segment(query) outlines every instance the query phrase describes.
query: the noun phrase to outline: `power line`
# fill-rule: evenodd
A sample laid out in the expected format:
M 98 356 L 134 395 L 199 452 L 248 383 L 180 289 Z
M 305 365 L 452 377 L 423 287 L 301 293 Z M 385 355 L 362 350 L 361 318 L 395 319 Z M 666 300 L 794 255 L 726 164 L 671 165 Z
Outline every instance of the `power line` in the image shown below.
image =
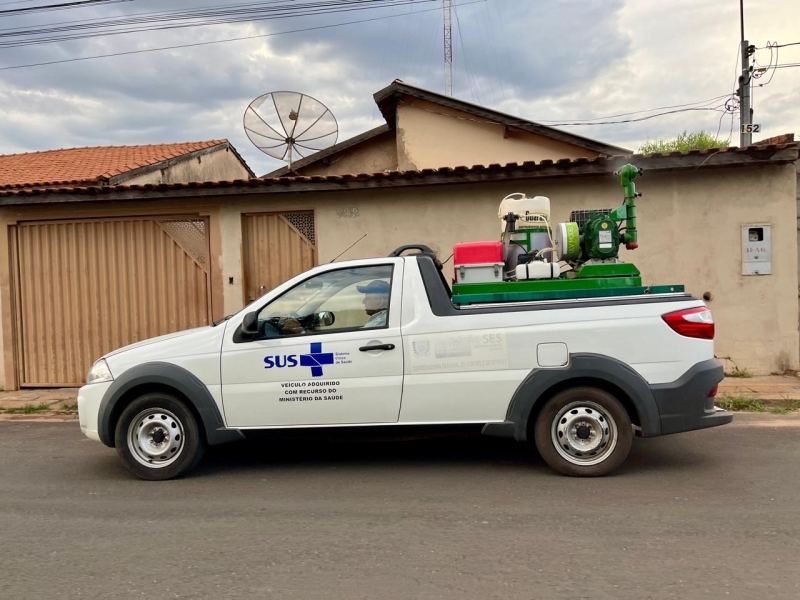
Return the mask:
M 639 118 L 616 121 L 581 122 L 568 122 L 552 124 L 548 126 L 578 126 L 601 125 L 619 124 L 637 122 L 648 120 L 656 117 L 686 112 L 701 111 L 718 111 L 723 108 L 724 112 L 729 112 L 724 109 L 724 105 L 720 105 L 715 107 L 706 107 L 684 108 L 655 114 Z
M 78 0 L 78 1 L 56 4 L 35 6 L 22 8 L 0 10 L 0 15 L 7 16 L 18 16 L 40 12 L 48 12 L 68 9 L 83 8 L 90 5 L 109 4 L 133 1 L 131 0 Z M 12 4 L 11 2 L 6 4 Z
M 775 65 L 777 65 L 779 60 L 779 47 L 776 42 L 772 45 L 769 41 L 767 45 L 770 49 L 770 62 L 767 68 L 768 71 L 770 67 L 773 67 L 773 48 L 775 55 Z M 773 68 L 772 72 L 768 81 L 762 84 L 760 82 L 759 87 L 762 87 L 769 84 L 773 80 L 776 70 Z M 754 72 L 753 77 L 759 79 L 761 75 L 756 76 Z
M 0 67 L 0 71 L 68 63 L 97 59 L 146 53 L 210 45 L 270 37 L 318 30 L 377 21 L 407 15 L 399 14 L 397 15 L 389 15 L 345 22 L 277 32 L 202 42 L 120 52 L 43 62 Z M 435 11 L 439 8 L 432 8 L 419 11 L 415 14 Z M 483 0 L 475 0 L 460 4 L 465 5 L 474 4 Z
M 735 114 L 737 111 L 726 103 L 715 107 L 686 108 L 678 110 L 670 111 L 636 119 L 616 121 L 592 123 L 577 123 L 573 122 L 565 123 L 560 123 L 550 126 L 597 125 L 619 124 L 642 121 L 661 116 L 693 111 L 720 111 L 724 114 Z M 503 126 L 496 121 L 470 117 L 464 117 L 427 108 L 411 104 L 416 108 L 431 113 L 455 119 L 491 125 Z
M 461 46 L 462 54 L 463 54 L 468 76 L 471 82 L 471 88 L 474 88 L 474 95 L 479 105 L 483 105 L 481 98 L 477 81 L 473 74 L 468 58 L 462 35 L 462 29 L 458 14 L 457 6 L 453 3 L 453 11 L 456 17 L 456 21 L 458 32 L 459 41 Z
M 0 42 L 0 47 L 16 47 L 123 34 L 242 22 L 246 22 L 364 10 L 432 2 L 436 0 L 329 0 L 324 1 L 284 4 L 263 7 L 263 3 L 255 3 L 260 8 L 253 8 L 253 4 L 234 5 L 234 7 L 215 7 L 209 9 L 160 13 L 148 13 L 97 22 L 97 19 L 60 24 L 43 28 L 27 30 L 13 29 L 0 29 L 0 38 L 24 37 Z M 124 29 L 112 29 L 113 27 L 128 26 Z M 101 31 L 86 31 L 90 29 L 98 29 Z M 45 38 L 46 34 L 57 34 Z M 207 20 L 197 21 L 203 17 Z
M 594 121 L 605 119 L 612 119 L 620 117 L 651 112 L 659 110 L 664 110 L 701 105 L 707 104 L 723 98 L 728 98 L 733 94 L 724 94 L 716 97 L 701 101 L 683 104 L 659 107 L 607 116 L 582 119 L 576 119 L 571 123 L 585 122 L 592 125 Z M 557 120 L 545 120 L 537 119 L 537 122 L 544 123 L 555 123 Z
M 792 43 L 781 44 L 772 46 L 773 48 L 777 47 L 778 48 L 800 45 L 800 42 L 790 42 Z M 759 47 L 755 49 L 769 49 L 771 45 L 767 44 L 767 46 L 763 47 Z

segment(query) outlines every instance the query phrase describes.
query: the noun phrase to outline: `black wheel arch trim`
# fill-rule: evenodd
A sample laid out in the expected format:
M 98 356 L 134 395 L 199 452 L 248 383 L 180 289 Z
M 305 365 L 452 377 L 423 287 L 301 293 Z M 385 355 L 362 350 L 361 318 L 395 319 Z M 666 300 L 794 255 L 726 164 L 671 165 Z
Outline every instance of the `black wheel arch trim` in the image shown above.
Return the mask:
M 116 418 L 122 410 L 117 410 L 120 401 L 134 388 L 145 385 L 154 385 L 172 388 L 189 400 L 196 413 L 200 416 L 201 424 L 206 434 L 206 441 L 210 446 L 243 439 L 243 435 L 239 430 L 226 428 L 221 414 L 207 387 L 194 374 L 182 367 L 170 363 L 158 362 L 148 362 L 130 368 L 116 378 L 105 394 L 100 404 L 98 418 L 98 433 L 102 442 L 109 447 L 114 447 L 114 429 L 116 425 Z
M 527 440 L 529 416 L 535 412 L 547 398 L 549 390 L 566 383 L 588 379 L 602 381 L 622 391 L 636 411 L 639 423 L 643 437 L 653 437 L 661 434 L 661 421 L 657 403 L 647 381 L 638 373 L 628 365 L 616 359 L 604 355 L 589 353 L 570 354 L 570 361 L 565 367 L 555 368 L 536 368 L 524 379 L 515 392 L 509 405 L 505 423 L 489 424 L 483 431 L 488 435 L 493 435 L 513 437 L 521 442 Z

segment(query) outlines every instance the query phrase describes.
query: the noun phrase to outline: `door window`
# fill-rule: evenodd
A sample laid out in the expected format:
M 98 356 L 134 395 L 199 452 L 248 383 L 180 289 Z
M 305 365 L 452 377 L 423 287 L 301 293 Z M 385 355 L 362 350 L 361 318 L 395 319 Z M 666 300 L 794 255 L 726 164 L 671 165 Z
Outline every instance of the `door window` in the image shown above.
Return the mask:
M 258 315 L 259 339 L 349 331 L 364 329 L 379 329 L 388 327 L 389 304 L 393 267 L 389 265 L 374 266 L 329 271 L 311 278 L 296 286 L 263 308 Z

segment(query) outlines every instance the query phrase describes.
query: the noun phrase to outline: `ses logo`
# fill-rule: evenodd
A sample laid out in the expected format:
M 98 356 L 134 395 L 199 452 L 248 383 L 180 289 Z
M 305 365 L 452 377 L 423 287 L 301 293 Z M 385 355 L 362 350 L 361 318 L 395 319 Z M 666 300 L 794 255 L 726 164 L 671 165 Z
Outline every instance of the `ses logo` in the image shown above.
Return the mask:
M 279 368 L 310 367 L 312 377 L 323 377 L 323 365 L 334 365 L 334 353 L 322 353 L 322 343 L 310 343 L 310 353 L 301 355 L 282 355 L 268 356 L 264 358 L 265 369 Z

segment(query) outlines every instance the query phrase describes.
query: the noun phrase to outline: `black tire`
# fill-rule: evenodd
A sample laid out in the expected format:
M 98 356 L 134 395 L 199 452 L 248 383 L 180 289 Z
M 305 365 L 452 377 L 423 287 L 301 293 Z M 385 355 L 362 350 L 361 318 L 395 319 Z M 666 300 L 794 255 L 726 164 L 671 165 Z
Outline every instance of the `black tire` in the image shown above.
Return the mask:
M 550 467 L 564 475 L 593 477 L 606 475 L 620 466 L 628 456 L 633 438 L 633 431 L 630 418 L 625 408 L 613 395 L 601 389 L 589 387 L 576 387 L 558 393 L 547 402 L 537 417 L 534 430 L 535 444 L 541 456 Z M 558 448 L 555 440 L 560 440 Z
M 205 440 L 195 417 L 182 401 L 165 393 L 148 393 L 136 399 L 124 409 L 117 423 L 115 433 L 115 447 L 126 468 L 138 477 L 147 480 L 167 480 L 183 476 L 199 463 L 205 451 Z M 164 451 L 164 456 L 154 456 L 153 453 Z

